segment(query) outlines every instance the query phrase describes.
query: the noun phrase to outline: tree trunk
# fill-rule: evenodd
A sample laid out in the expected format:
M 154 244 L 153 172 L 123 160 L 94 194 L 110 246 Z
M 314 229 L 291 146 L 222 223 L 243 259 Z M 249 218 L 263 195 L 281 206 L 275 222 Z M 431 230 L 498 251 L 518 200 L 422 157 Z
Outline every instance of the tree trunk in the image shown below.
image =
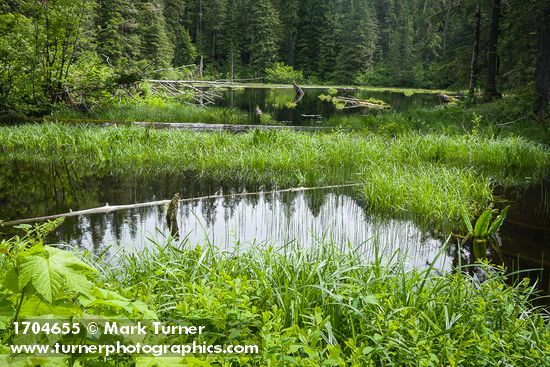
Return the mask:
M 474 31 L 474 38 L 472 52 L 472 56 L 470 68 L 470 74 L 469 95 L 472 100 L 474 98 L 475 88 L 477 82 L 478 72 L 478 62 L 480 43 L 480 35 L 481 13 L 481 4 L 478 2 L 476 6 L 474 18 L 475 18 Z
M 497 44 L 498 44 L 501 10 L 501 0 L 492 0 L 492 15 L 491 24 L 488 47 L 487 76 L 485 94 L 485 98 L 489 100 L 500 95 L 496 88 L 497 66 L 498 61 L 497 50 Z
M 295 54 L 296 40 L 297 36 L 295 32 L 293 32 L 291 36 L 290 46 L 288 58 L 288 64 L 294 66 L 295 62 Z
M 232 45 L 231 50 L 231 83 L 233 83 L 235 75 L 234 74 L 234 49 Z
M 545 118 L 549 116 L 550 82 L 550 0 L 542 0 L 542 9 L 540 22 L 538 56 L 537 66 L 535 78 L 536 94 L 536 110 L 538 117 Z
M 443 54 L 447 53 L 448 36 L 449 30 L 449 24 L 452 7 L 452 3 L 449 1 L 447 5 L 447 9 L 444 22 L 443 33 Z M 425 6 L 426 8 L 426 4 L 425 2 Z

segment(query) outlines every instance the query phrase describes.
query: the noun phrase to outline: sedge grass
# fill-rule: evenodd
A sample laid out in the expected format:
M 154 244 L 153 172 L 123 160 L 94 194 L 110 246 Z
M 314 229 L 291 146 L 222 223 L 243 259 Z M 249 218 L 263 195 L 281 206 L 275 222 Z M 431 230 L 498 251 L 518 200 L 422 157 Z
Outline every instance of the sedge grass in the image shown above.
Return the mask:
M 220 179 L 227 177 L 247 182 L 283 186 L 333 184 L 353 182 L 365 182 L 364 191 L 368 204 L 380 211 L 398 214 L 412 214 L 428 223 L 448 223 L 458 220 L 463 208 L 473 215 L 492 200 L 491 187 L 496 184 L 507 185 L 534 181 L 543 176 L 550 160 L 550 154 L 542 147 L 519 137 L 491 138 L 470 135 L 460 136 L 409 133 L 397 137 L 373 134 L 336 132 L 316 134 L 288 131 L 257 131 L 240 134 L 158 130 L 146 130 L 138 127 L 118 126 L 103 128 L 84 125 L 47 124 L 0 128 L 0 143 L 3 151 L 2 160 L 20 160 L 40 164 L 78 161 L 79 170 L 90 171 L 105 168 L 116 174 L 130 175 L 192 172 L 200 176 Z
M 453 273 L 439 273 L 430 268 L 408 270 L 403 258 L 395 255 L 389 262 L 380 258 L 368 263 L 352 248 L 342 250 L 327 242 L 310 247 L 291 246 L 284 250 L 251 248 L 244 251 L 222 252 L 211 244 L 193 248 L 186 244 L 180 245 L 169 241 L 135 253 L 120 253 L 115 267 L 110 264 L 101 265 L 106 282 L 127 296 L 144 300 L 165 319 L 214 319 L 231 330 L 228 343 L 261 344 L 260 355 L 242 359 L 231 359 L 232 365 L 319 366 L 330 360 L 332 366 L 350 365 L 439 366 L 485 366 L 494 365 L 547 366 L 550 347 L 550 326 L 547 313 L 532 307 L 529 302 L 535 289 L 525 281 L 513 286 L 506 285 L 506 276 L 501 270 L 485 265 L 480 265 L 486 272 L 486 280 L 481 283 L 458 269 Z M 216 356 L 205 357 L 209 363 L 215 363 Z
M 244 112 L 234 109 L 219 107 L 202 107 L 174 101 L 165 101 L 158 98 L 157 103 L 122 102 L 116 105 L 109 105 L 97 108 L 92 112 L 86 113 L 67 108 L 60 108 L 48 119 L 76 121 L 89 120 L 115 122 L 132 122 L 136 121 L 149 122 L 211 123 L 228 124 L 249 123 L 249 116 Z

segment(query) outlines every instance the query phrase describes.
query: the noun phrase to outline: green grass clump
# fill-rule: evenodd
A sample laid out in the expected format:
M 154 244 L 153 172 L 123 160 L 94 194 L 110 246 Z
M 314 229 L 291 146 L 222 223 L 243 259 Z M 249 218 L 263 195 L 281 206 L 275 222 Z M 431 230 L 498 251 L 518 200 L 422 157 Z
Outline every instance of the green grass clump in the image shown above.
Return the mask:
M 522 138 L 489 138 L 471 135 L 460 136 L 410 133 L 395 136 L 391 135 L 335 132 L 314 134 L 290 131 L 254 131 L 241 134 L 159 130 L 147 130 L 139 127 L 115 126 L 103 128 L 85 125 L 42 124 L 0 128 L 0 142 L 3 152 L 1 160 L 21 160 L 38 164 L 66 163 L 78 160 L 77 166 L 86 171 L 92 171 L 104 168 L 115 174 L 131 175 L 192 172 L 200 176 L 218 179 L 227 177 L 246 182 L 281 186 L 335 184 L 366 181 L 364 193 L 369 204 L 382 211 L 406 214 L 413 213 L 427 223 L 448 223 L 459 220 L 460 209 L 467 208 L 472 216 L 491 200 L 491 187 L 495 184 L 516 184 L 537 180 L 545 174 L 550 158 L 547 150 Z
M 51 118 L 61 120 L 93 120 L 115 122 L 132 122 L 136 121 L 153 122 L 178 122 L 234 124 L 244 123 L 248 123 L 249 119 L 247 114 L 241 111 L 234 109 L 219 107 L 202 107 L 175 101 L 154 100 L 155 104 L 149 101 L 145 102 L 133 101 L 135 102 L 122 102 L 117 104 L 100 107 L 89 113 L 85 113 L 65 108 L 60 109 L 55 112 Z
M 481 263 L 475 265 L 484 272 L 484 280 L 468 275 L 468 268 L 456 267 L 453 272 L 440 273 L 432 265 L 422 269 L 409 267 L 406 259 L 396 253 L 390 258 L 382 258 L 376 241 L 364 246 L 340 248 L 326 241 L 305 246 L 294 244 L 278 248 L 237 243 L 230 252 L 221 250 L 210 243 L 195 247 L 184 241 L 180 243 L 164 239 L 136 251 L 113 247 L 109 258 L 91 259 L 73 251 L 45 245 L 45 236 L 61 222 L 57 221 L 27 229 L 27 235 L 0 242 L 0 278 L 5 286 L 0 289 L 0 365 L 72 365 L 139 366 L 143 365 L 198 366 L 292 366 L 303 367 L 328 365 L 333 366 L 547 366 L 550 347 L 550 321 L 548 312 L 533 307 L 531 301 L 538 295 L 527 279 L 510 286 L 504 270 Z M 150 328 L 147 335 L 111 335 L 104 333 L 99 341 L 92 335 L 65 336 L 63 340 L 69 344 L 94 343 L 132 345 L 183 345 L 195 342 L 199 345 L 256 345 L 259 353 L 237 355 L 227 354 L 199 354 L 169 357 L 136 354 L 103 356 L 76 353 L 53 357 L 10 354 L 10 344 L 29 344 L 28 335 L 15 335 L 11 321 L 40 319 L 76 322 L 87 320 L 129 323 L 160 321 L 168 325 L 205 326 L 205 331 L 199 335 L 178 334 L 156 337 Z M 60 340 L 49 335 L 33 335 L 33 343 L 51 345 Z M 447 250 L 447 243 L 440 250 L 433 263 Z
M 544 366 L 548 361 L 550 346 L 550 326 L 547 314 L 532 307 L 528 299 L 533 296 L 533 287 L 524 282 L 511 287 L 506 284 L 506 276 L 501 270 L 482 265 L 486 272 L 486 280 L 481 283 L 458 269 L 455 273 L 438 274 L 432 268 L 407 270 L 406 259 L 384 260 L 376 256 L 367 263 L 358 250 L 350 248 L 343 251 L 330 244 L 322 243 L 309 247 L 291 246 L 278 250 L 253 247 L 229 253 L 221 251 L 212 245 L 194 248 L 168 243 L 134 253 L 121 254 L 115 267 L 109 264 L 101 266 L 106 282 L 123 295 L 143 300 L 164 319 L 183 319 L 218 320 L 218 324 L 227 325 L 226 333 L 211 336 L 215 341 L 228 336 L 227 343 L 258 344 L 261 350 L 259 355 L 242 357 L 216 356 L 201 357 L 214 364 L 220 358 L 234 366 L 319 366 L 323 365 L 340 366 L 493 366 L 497 365 Z
M 490 183 L 486 180 L 480 180 L 475 172 L 452 167 L 438 166 L 431 164 L 425 164 L 416 166 L 405 168 L 395 165 L 379 170 L 367 170 L 362 176 L 364 185 L 362 191 L 367 199 L 369 207 L 373 213 L 385 214 L 413 218 L 421 216 L 419 223 L 425 223 L 427 218 L 431 218 L 431 222 L 437 222 L 440 226 L 453 228 L 463 212 L 470 213 L 477 213 L 489 204 L 492 198 L 492 191 Z M 436 220 L 432 218 L 438 218 L 443 220 Z
M 533 103 L 518 95 L 510 95 L 492 102 L 475 105 L 446 105 L 433 108 L 416 108 L 403 112 L 380 113 L 367 115 L 353 115 L 333 117 L 328 120 L 328 125 L 336 127 L 349 128 L 357 130 L 365 130 L 377 133 L 386 133 L 397 135 L 412 131 L 430 134 L 459 135 L 477 134 L 487 137 L 523 137 L 546 145 L 550 139 L 550 124 L 538 120 L 532 109 Z

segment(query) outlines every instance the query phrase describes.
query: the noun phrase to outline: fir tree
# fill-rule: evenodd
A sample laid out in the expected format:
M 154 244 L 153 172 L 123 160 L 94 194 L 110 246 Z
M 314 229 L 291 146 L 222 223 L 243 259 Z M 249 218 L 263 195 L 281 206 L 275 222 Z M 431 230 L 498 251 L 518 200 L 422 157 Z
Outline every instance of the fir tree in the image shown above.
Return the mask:
M 265 68 L 277 60 L 279 48 L 280 23 L 278 13 L 271 0 L 252 0 L 249 4 L 250 19 L 248 31 L 249 41 L 247 47 L 250 57 L 249 61 L 251 66 L 257 71 L 263 72 Z
M 344 11 L 342 25 L 342 33 L 340 51 L 338 58 L 338 64 L 337 79 L 342 82 L 347 83 L 354 83 L 358 75 L 367 71 L 373 66 L 373 59 L 376 43 L 376 34 L 377 32 L 376 21 L 366 0 L 349 0 L 344 6 Z
M 174 50 L 166 31 L 166 24 L 164 16 L 164 10 L 163 3 L 159 0 L 144 0 L 141 4 L 141 12 L 139 28 L 139 32 L 141 39 L 141 55 L 142 59 L 148 60 L 156 70 L 166 69 L 171 66 L 174 54 Z
M 173 66 L 177 67 L 193 63 L 195 60 L 197 51 L 195 46 L 192 42 L 191 37 L 188 31 L 185 27 L 185 16 L 186 12 L 185 5 L 185 1 L 181 0 L 164 0 L 164 13 L 168 38 L 174 47 L 174 57 L 172 61 Z

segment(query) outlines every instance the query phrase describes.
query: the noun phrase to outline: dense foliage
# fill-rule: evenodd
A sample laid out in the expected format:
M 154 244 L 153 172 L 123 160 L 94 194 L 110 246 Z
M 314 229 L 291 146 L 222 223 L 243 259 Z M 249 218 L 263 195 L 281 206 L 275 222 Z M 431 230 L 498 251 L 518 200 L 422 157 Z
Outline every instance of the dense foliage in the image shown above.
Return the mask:
M 262 77 L 274 70 L 285 71 L 288 64 L 290 75 L 275 80 L 289 80 L 295 77 L 294 69 L 302 73 L 309 81 L 425 87 L 467 87 L 472 76 L 472 46 L 479 35 L 473 86 L 489 85 L 492 95 L 498 94 L 495 88 L 517 88 L 533 82 L 537 65 L 538 25 L 544 24 L 542 0 L 511 0 L 501 4 L 494 0 L 427 1 L 363 0 L 283 0 L 144 0 L 134 1 L 122 0 L 66 1 L 11 0 L 0 4 L 0 112 L 27 107 L 40 111 L 61 100 L 84 109 L 104 94 L 113 94 L 117 87 L 127 87 L 146 77 L 194 77 L 233 78 Z M 548 89 L 545 70 L 546 54 L 539 52 L 538 86 L 540 90 Z M 476 9 L 479 4 L 479 33 L 475 32 Z
M 0 244 L 0 264 L 11 269 L 1 279 L 0 302 L 4 311 L 0 316 L 0 364 L 9 365 L 225 366 L 493 366 L 497 365 L 532 366 L 547 366 L 550 334 L 547 314 L 530 306 L 533 289 L 526 279 L 510 288 L 503 270 L 480 264 L 486 275 L 483 283 L 465 272 L 439 274 L 432 268 L 407 270 L 406 259 L 397 257 L 388 263 L 374 248 L 373 262 L 365 263 L 359 250 L 347 249 L 343 251 L 330 243 L 318 244 L 309 248 L 292 246 L 284 250 L 237 249 L 233 252 L 222 252 L 212 244 L 196 247 L 168 240 L 136 253 L 121 251 L 116 259 L 97 260 L 87 265 L 73 253 L 45 245 L 36 235 L 44 232 L 45 226 L 32 229 L 24 238 L 14 238 Z M 203 340 L 213 343 L 259 345 L 259 353 L 251 355 L 198 355 L 172 358 L 121 354 L 104 359 L 93 356 L 73 354 L 49 360 L 39 356 L 9 355 L 8 343 L 26 343 L 14 336 L 9 322 L 24 317 L 48 317 L 53 311 L 59 316 L 74 316 L 76 320 L 100 314 L 107 318 L 115 312 L 120 320 L 201 320 L 209 326 Z M 104 335 L 100 340 L 84 336 L 78 341 L 90 344 L 152 342 L 156 339 Z M 189 336 L 174 335 L 162 341 L 170 344 L 189 343 Z M 33 276 L 49 270 L 53 278 Z M 50 289 L 55 292 L 56 299 L 51 298 Z

